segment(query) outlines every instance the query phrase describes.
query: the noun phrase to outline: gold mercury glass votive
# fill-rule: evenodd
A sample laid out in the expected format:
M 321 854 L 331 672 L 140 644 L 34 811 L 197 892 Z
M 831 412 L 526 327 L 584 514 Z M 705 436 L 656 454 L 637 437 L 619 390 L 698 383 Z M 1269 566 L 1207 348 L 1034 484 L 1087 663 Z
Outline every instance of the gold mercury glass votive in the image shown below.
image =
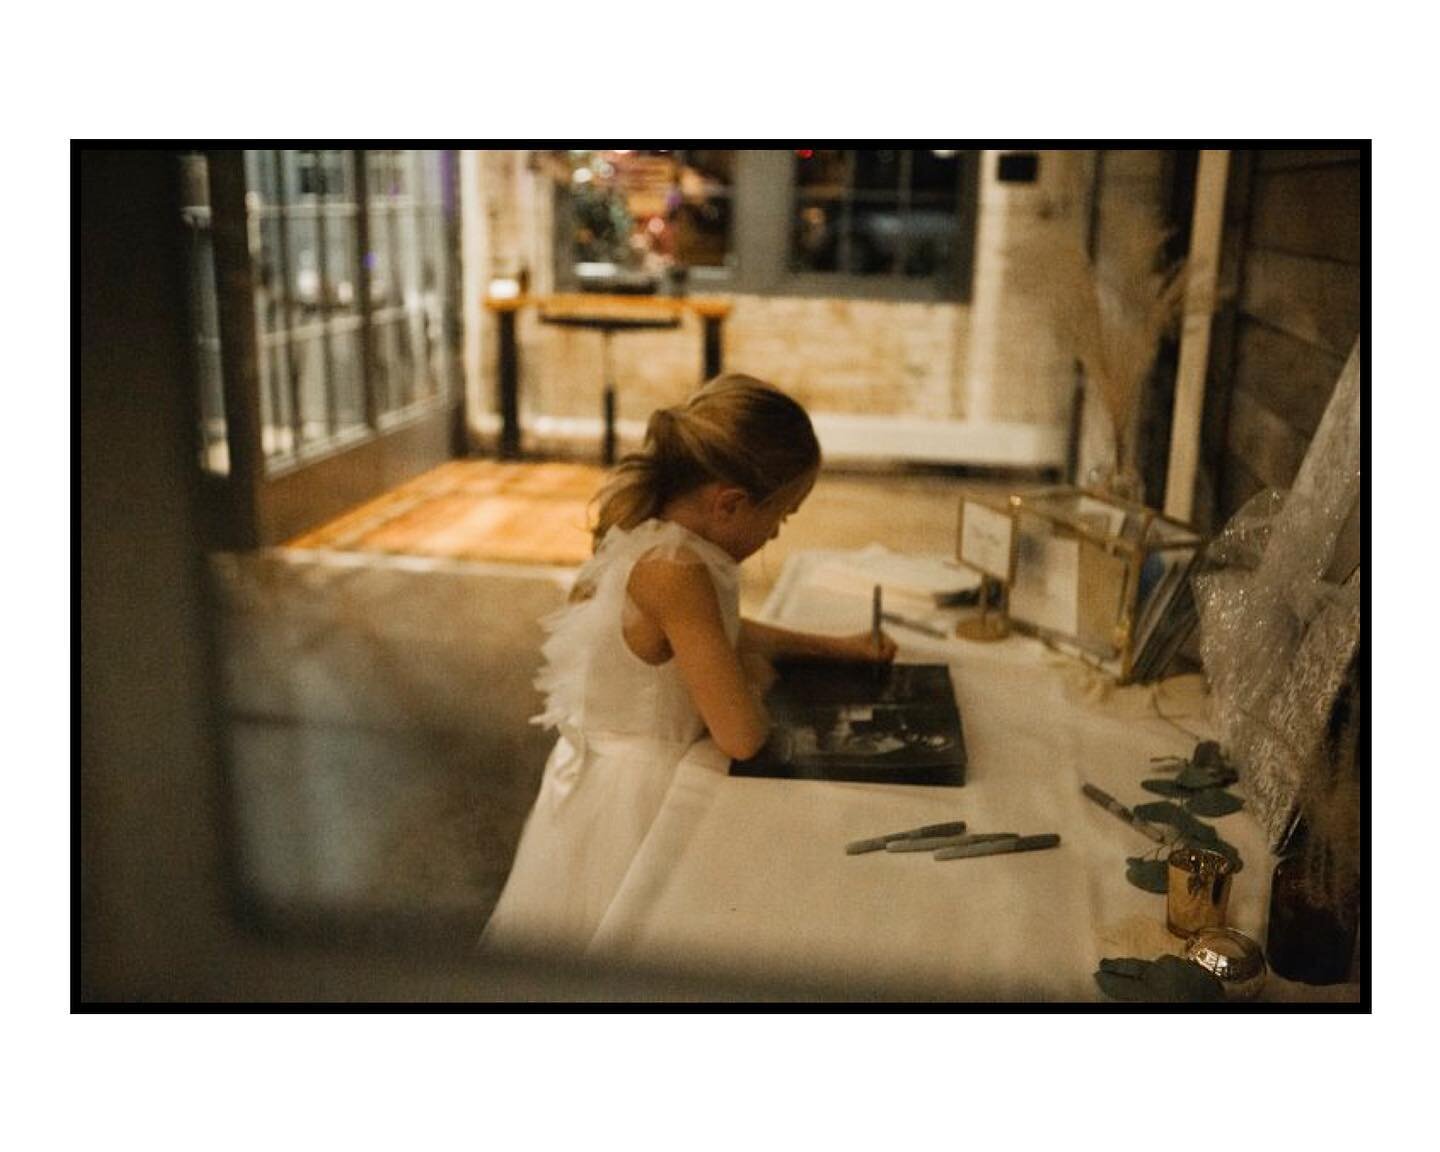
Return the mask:
M 1167 879 L 1167 927 L 1172 934 L 1186 938 L 1205 928 L 1224 927 L 1233 872 L 1232 862 L 1222 853 L 1188 846 L 1175 849 L 1168 858 Z

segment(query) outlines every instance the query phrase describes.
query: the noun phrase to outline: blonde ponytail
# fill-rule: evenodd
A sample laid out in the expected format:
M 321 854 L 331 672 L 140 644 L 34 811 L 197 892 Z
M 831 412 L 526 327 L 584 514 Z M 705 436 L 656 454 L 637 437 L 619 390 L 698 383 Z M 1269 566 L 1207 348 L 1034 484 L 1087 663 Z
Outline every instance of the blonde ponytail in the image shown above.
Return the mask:
M 594 499 L 599 507 L 592 530 L 593 546 L 598 547 L 606 532 L 613 526 L 629 528 L 655 516 L 660 511 L 660 484 L 657 463 L 653 455 L 643 452 L 624 456 Z
M 596 549 L 611 527 L 631 528 L 659 514 L 668 502 L 714 480 L 737 485 L 759 502 L 819 468 L 820 448 L 808 416 L 799 404 L 774 387 L 752 377 L 733 374 L 714 378 L 681 405 L 658 410 L 650 417 L 642 450 L 624 456 L 593 501 L 599 506 L 592 532 Z

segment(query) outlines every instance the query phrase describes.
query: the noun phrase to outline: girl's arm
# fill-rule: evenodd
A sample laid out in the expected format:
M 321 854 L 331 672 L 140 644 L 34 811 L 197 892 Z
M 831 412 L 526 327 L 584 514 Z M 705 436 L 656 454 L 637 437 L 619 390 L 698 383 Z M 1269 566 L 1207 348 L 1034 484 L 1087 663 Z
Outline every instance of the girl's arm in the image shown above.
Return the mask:
M 898 645 L 882 630 L 878 649 L 870 631 L 842 636 L 792 631 L 746 619 L 741 624 L 741 652 L 754 652 L 767 658 L 827 659 L 845 661 L 865 661 L 887 663 L 894 660 Z
M 726 635 L 716 592 L 704 565 L 653 560 L 636 563 L 628 584 L 629 595 L 641 612 L 663 632 L 679 671 L 712 738 L 724 753 L 736 759 L 748 759 L 762 748 L 769 734 L 770 719 L 746 677 L 739 655 Z

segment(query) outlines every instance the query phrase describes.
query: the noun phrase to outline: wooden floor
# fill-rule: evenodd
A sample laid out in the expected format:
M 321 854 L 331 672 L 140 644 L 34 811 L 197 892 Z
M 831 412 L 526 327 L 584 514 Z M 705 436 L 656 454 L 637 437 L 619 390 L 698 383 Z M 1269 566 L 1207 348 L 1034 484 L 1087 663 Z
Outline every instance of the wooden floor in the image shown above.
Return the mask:
M 571 463 L 510 463 L 491 460 L 461 460 L 449 462 L 287 543 L 290 548 L 431 557 L 458 560 L 578 566 L 592 553 L 586 508 L 603 481 L 605 471 L 594 465 Z
M 589 502 L 604 480 L 605 470 L 588 463 L 461 460 L 445 463 L 398 488 L 288 542 L 292 550 L 550 566 L 576 567 L 590 557 Z M 825 470 L 802 510 L 789 520 L 784 533 L 741 568 L 741 610 L 756 614 L 792 552 L 809 548 L 855 548 L 878 543 L 897 551 L 953 555 L 960 495 L 966 491 L 1010 491 L 1006 482 L 915 471 L 884 474 L 850 474 Z

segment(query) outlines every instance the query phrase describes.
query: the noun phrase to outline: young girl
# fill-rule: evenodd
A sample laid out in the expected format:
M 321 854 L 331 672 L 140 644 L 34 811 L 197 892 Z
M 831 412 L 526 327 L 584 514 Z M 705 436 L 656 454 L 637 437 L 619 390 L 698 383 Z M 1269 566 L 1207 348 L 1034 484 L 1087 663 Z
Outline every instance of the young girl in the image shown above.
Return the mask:
M 809 417 L 796 402 L 755 378 L 728 374 L 711 381 L 684 404 L 653 413 L 642 452 L 624 458 L 599 494 L 594 556 L 579 571 L 568 606 L 546 620 L 545 667 L 536 683 L 548 696 L 537 722 L 560 730 L 504 891 L 482 937 L 482 947 L 533 946 L 561 952 L 582 951 L 595 932 L 660 806 L 677 765 L 688 748 L 706 732 L 728 757 L 747 758 L 762 749 L 769 731 L 760 670 L 775 656 L 890 661 L 896 644 L 882 633 L 878 648 L 870 632 L 832 636 L 793 632 L 739 618 L 738 564 L 765 545 L 810 494 L 821 454 Z

